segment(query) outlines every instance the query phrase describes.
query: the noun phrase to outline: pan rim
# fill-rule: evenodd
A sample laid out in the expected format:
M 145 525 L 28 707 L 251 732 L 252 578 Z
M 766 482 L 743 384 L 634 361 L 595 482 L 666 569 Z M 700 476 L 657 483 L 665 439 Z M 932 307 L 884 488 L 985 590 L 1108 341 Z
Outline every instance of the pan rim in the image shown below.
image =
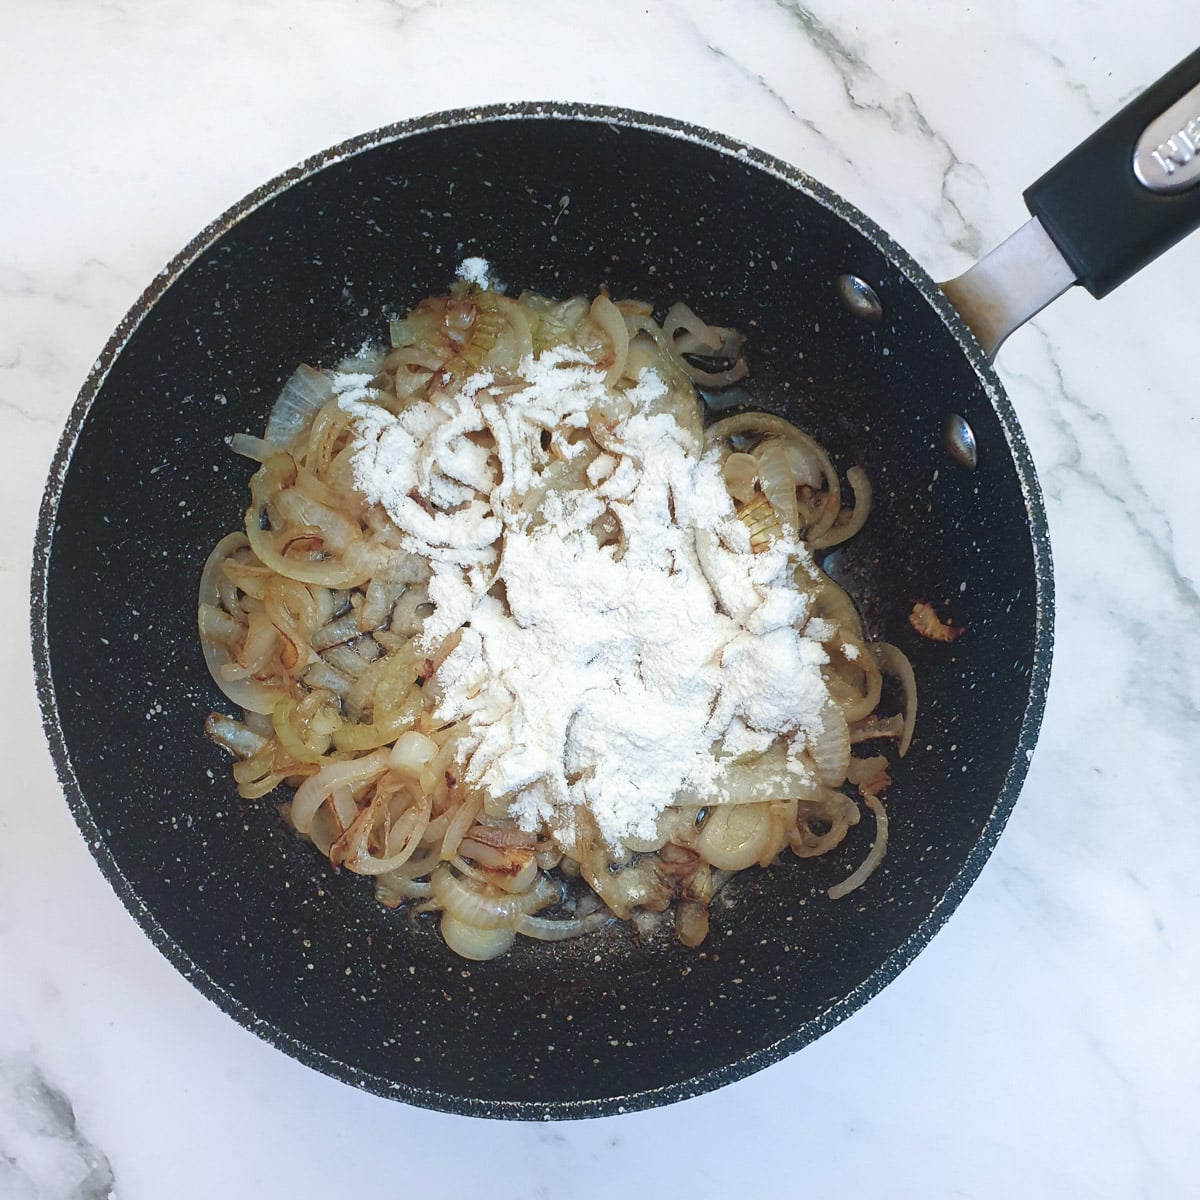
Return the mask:
M 203 228 L 156 276 L 120 321 L 89 372 L 73 405 L 53 458 L 40 508 L 33 550 L 30 623 L 36 687 L 45 735 L 67 804 L 94 859 L 123 905 L 154 945 L 189 983 L 239 1024 L 304 1065 L 374 1094 L 453 1114 L 504 1119 L 549 1120 L 607 1116 L 661 1106 L 703 1094 L 764 1069 L 822 1036 L 866 1003 L 911 963 L 948 919 L 983 870 L 1016 803 L 1036 744 L 1049 688 L 1053 641 L 1054 577 L 1045 504 L 1029 449 L 1012 405 L 991 363 L 930 275 L 873 220 L 803 170 L 730 136 L 684 121 L 617 106 L 545 101 L 525 101 L 439 111 L 356 135 L 310 157 L 259 186 Z M 168 934 L 125 875 L 98 826 L 75 772 L 59 716 L 49 648 L 49 577 L 59 505 L 75 447 L 111 368 L 161 296 L 235 225 L 268 202 L 325 169 L 379 147 L 428 133 L 491 122 L 549 120 L 599 123 L 682 139 L 749 165 L 780 180 L 821 204 L 877 246 L 937 313 L 973 368 L 999 421 L 1017 474 L 1029 521 L 1036 591 L 1029 693 L 1012 761 L 981 833 L 946 890 L 915 929 L 858 986 L 795 1031 L 740 1058 L 667 1085 L 614 1096 L 548 1101 L 480 1099 L 399 1082 L 352 1066 L 264 1020 L 207 972 Z

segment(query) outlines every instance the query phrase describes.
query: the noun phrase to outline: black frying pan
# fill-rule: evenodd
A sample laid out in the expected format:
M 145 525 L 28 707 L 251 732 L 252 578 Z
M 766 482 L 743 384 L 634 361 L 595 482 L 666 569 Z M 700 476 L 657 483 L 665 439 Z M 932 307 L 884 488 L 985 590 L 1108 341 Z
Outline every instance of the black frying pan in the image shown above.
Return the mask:
M 1050 662 L 1052 577 L 1042 501 L 1023 438 L 985 353 L 923 270 L 865 217 L 799 171 L 712 133 L 622 110 L 530 104 L 447 114 L 382 130 L 322 154 L 253 194 L 204 232 L 152 285 L 115 333 L 84 387 L 58 451 L 42 511 L 33 574 L 33 641 L 46 729 L 69 803 L 103 871 L 153 941 L 196 986 L 244 1025 L 311 1066 L 378 1093 L 457 1112 L 529 1118 L 595 1115 L 667 1103 L 755 1071 L 819 1036 L 888 983 L 930 939 L 979 872 L 1015 802 L 1042 713 Z M 893 827 L 887 859 L 865 888 L 837 904 L 822 893 L 867 851 L 871 822 L 863 822 L 837 853 L 737 879 L 715 911 L 711 939 L 697 952 L 665 939 L 638 946 L 624 928 L 558 947 L 522 943 L 497 962 L 470 964 L 448 953 L 430 922 L 376 906 L 367 879 L 339 873 L 284 827 L 270 803 L 240 803 L 224 756 L 201 735 L 203 716 L 223 701 L 209 681 L 194 633 L 197 573 L 214 541 L 241 521 L 249 467 L 224 445 L 230 432 L 259 430 L 278 387 L 299 361 L 329 363 L 386 332 L 386 316 L 448 286 L 458 261 L 479 253 L 510 286 L 561 296 L 607 288 L 663 307 L 683 298 L 709 320 L 746 329 L 752 373 L 740 402 L 780 413 L 816 434 L 841 466 L 865 465 L 877 500 L 868 529 L 826 561 L 858 600 L 871 634 L 899 643 L 913 660 L 922 691 L 918 735 L 887 796 Z M 1142 196 L 1127 164 L 1108 185 L 1129 200 L 1138 237 L 1116 251 L 1121 277 L 1200 219 L 1200 192 Z M 969 633 L 952 646 L 922 641 L 906 621 L 914 600 L 929 600 Z M 1198 54 L 1133 107 L 1139 127 L 1200 78 Z M 974 281 L 958 288 L 974 328 L 995 343 L 998 300 Z M 1085 282 L 1096 243 L 1059 243 Z M 945 431 L 961 418 L 974 433 L 977 467 Z M 1053 227 L 1060 192 L 1046 177 L 1042 223 Z

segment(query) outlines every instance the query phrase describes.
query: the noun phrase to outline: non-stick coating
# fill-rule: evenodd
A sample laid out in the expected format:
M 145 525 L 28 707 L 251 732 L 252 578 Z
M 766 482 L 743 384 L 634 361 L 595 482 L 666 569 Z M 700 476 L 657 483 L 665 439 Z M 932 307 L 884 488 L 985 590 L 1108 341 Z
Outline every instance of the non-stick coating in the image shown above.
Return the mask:
M 715 136 L 633 113 L 527 107 L 439 118 L 380 132 L 315 160 L 252 196 L 188 248 L 127 318 L 85 387 L 62 445 L 43 512 L 34 580 L 34 641 L 48 731 L 69 800 L 101 867 L 155 942 L 202 991 L 248 1027 L 304 1061 L 362 1087 L 431 1107 L 500 1116 L 581 1116 L 665 1103 L 750 1073 L 818 1036 L 887 983 L 930 937 L 979 871 L 1014 801 L 1039 722 L 1049 660 L 1050 569 L 1040 498 L 1024 446 L 996 380 L 921 270 L 856 212 L 795 171 Z M 225 445 L 235 431 L 260 432 L 274 394 L 299 361 L 326 365 L 387 333 L 387 317 L 448 286 L 466 255 L 484 255 L 511 290 L 645 297 L 661 310 L 677 299 L 748 334 L 747 402 L 785 415 L 823 440 L 842 469 L 861 463 L 874 483 L 875 509 L 867 530 L 829 560 L 859 601 L 871 634 L 897 642 L 913 660 L 922 694 L 916 740 L 887 797 L 893 825 L 887 860 L 865 888 L 834 904 L 822 892 L 867 853 L 874 827 L 866 817 L 838 853 L 738 879 L 715 909 L 711 939 L 697 951 L 663 937 L 638 946 L 625 929 L 556 948 L 522 941 L 500 961 L 471 965 L 446 951 L 432 921 L 375 905 L 368 880 L 340 872 L 283 827 L 272 802 L 240 803 L 224 757 L 200 732 L 205 714 L 226 705 L 206 673 L 194 630 L 198 571 L 213 543 L 241 521 L 250 466 Z M 884 302 L 884 321 L 868 324 L 841 307 L 833 280 L 846 271 L 872 282 Z M 953 646 L 922 641 L 905 620 L 914 600 L 927 600 L 969 631 Z M 979 470 L 967 473 L 942 448 L 942 424 L 951 410 L 968 417 L 979 443 Z

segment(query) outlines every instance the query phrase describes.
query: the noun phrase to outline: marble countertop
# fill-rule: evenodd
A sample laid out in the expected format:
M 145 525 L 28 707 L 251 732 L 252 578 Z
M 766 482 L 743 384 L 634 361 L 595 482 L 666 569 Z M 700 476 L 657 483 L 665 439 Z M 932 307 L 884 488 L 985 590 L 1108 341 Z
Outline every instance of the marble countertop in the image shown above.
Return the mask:
M 1175 1196 L 1195 1193 L 1200 1144 L 1188 1128 L 1200 1063 L 1194 1016 L 1200 973 L 1200 823 L 1193 763 L 1200 732 L 1200 541 L 1195 529 L 1200 431 L 1195 393 L 1200 235 L 1098 304 L 1077 288 L 1006 344 L 998 361 L 1045 488 L 1055 555 L 1058 615 L 1054 672 L 1043 732 L 1023 796 L 994 856 L 952 920 L 895 984 L 802 1053 L 728 1088 L 666 1109 L 574 1124 L 518 1125 L 442 1115 L 375 1098 L 300 1066 L 247 1032 L 192 989 L 143 936 L 99 873 L 63 801 L 42 736 L 26 633 L 31 545 L 45 474 L 76 392 L 112 329 L 152 277 L 207 222 L 254 187 L 308 155 L 358 132 L 436 109 L 520 98 L 591 100 L 650 110 L 718 129 L 802 166 L 879 221 L 939 279 L 955 275 L 1025 220 L 1021 189 L 1134 94 L 1194 47 L 1196 15 L 1188 0 L 1098 6 L 1085 0 L 965 6 L 926 1 L 714 0 L 576 5 L 564 0 L 393 0 L 172 3 L 10 0 L 0 8 L 0 121 L 5 149 L 0 215 L 0 470 L 3 723 L 16 754 L 0 796 L 0 1195 L 18 1200 L 171 1200 L 431 1191 L 466 1180 L 494 1196 L 599 1196 L 634 1186 L 665 1197 L 734 1194 L 748 1185 L 819 1195 L 900 1197 Z

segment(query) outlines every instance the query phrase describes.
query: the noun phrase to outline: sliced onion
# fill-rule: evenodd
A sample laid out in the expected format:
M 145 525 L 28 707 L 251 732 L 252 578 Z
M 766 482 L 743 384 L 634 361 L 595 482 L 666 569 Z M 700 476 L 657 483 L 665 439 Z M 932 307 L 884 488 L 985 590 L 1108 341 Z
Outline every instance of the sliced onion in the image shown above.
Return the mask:
M 335 647 L 324 655 L 344 674 L 354 674 L 355 681 L 345 698 L 344 707 L 346 714 L 352 721 L 359 722 L 367 718 L 368 712 L 375 720 L 403 709 L 419 712 L 422 704 L 413 709 L 412 702 L 422 695 L 416 685 L 422 669 L 415 645 L 409 642 L 396 651 L 368 662 L 361 655 L 353 655 L 362 663 L 361 667 L 347 659 L 343 664 L 342 660 L 349 647 Z
M 785 532 L 794 537 L 798 530 L 798 508 L 796 494 L 796 485 L 788 463 L 786 445 L 781 438 L 767 437 L 755 449 L 753 455 L 759 462 L 759 481 L 764 494 Z
M 203 603 L 198 606 L 198 618 L 201 637 L 211 639 L 231 652 L 234 645 L 242 642 L 246 635 L 247 625 L 232 616 L 222 608 Z
M 523 293 L 518 302 L 525 312 L 533 337 L 533 347 L 539 354 L 546 349 L 563 343 L 571 337 L 588 312 L 588 302 L 582 297 L 575 297 L 567 301 L 550 301 L 530 293 Z
M 710 326 L 699 318 L 689 306 L 682 302 L 675 302 L 666 313 L 661 330 L 673 347 L 677 338 L 693 353 L 714 353 L 720 350 L 722 345 L 722 329 Z
M 402 732 L 412 728 L 424 707 L 420 690 L 414 686 L 409 695 L 402 700 L 397 708 L 382 717 L 378 716 L 369 724 L 348 724 L 341 727 L 334 733 L 333 740 L 336 749 L 343 752 L 357 752 L 390 746 Z
M 486 368 L 509 371 L 516 371 L 523 360 L 533 353 L 532 332 L 528 315 L 525 308 L 512 299 L 492 292 L 493 301 L 506 321 L 506 328 L 502 330 L 496 344 L 483 361 Z
M 880 699 L 882 684 L 882 675 L 875 659 L 863 646 L 859 658 L 850 662 L 851 667 L 860 669 L 864 681 L 861 690 L 856 688 L 854 698 L 842 706 L 842 713 L 847 723 L 853 723 L 863 719 L 875 711 Z
M 333 813 L 336 818 L 340 831 L 344 832 L 354 821 L 358 813 L 358 803 L 355 797 L 355 786 L 362 790 L 364 783 L 360 781 L 355 785 L 349 783 L 341 783 L 331 789 L 328 807 Z
M 707 905 L 693 901 L 681 901 L 677 907 L 675 923 L 676 935 L 680 943 L 686 947 L 693 948 L 703 943 L 709 933 L 709 914 Z
M 904 698 L 904 728 L 900 738 L 898 752 L 901 757 L 905 756 L 912 740 L 917 711 L 917 687 L 913 669 L 906 655 L 895 646 L 885 642 L 879 642 L 871 644 L 871 649 L 882 671 L 898 680 L 903 690 Z
M 861 758 L 852 756 L 847 772 L 847 782 L 856 786 L 866 782 L 886 769 L 888 765 L 888 760 L 883 754 Z
M 812 610 L 814 616 L 830 621 L 853 634 L 853 640 L 861 641 L 861 620 L 848 593 L 818 568 L 812 567 L 816 574 L 817 591 Z M 807 569 L 802 566 L 797 568 L 798 583 L 806 590 L 812 585 L 810 580 L 799 575 Z
M 864 741 L 883 738 L 899 739 L 903 736 L 905 721 L 903 714 L 896 714 L 882 719 L 872 715 L 853 725 L 850 732 L 852 744 L 858 744 Z
M 847 723 L 841 709 L 832 699 L 828 699 L 821 708 L 818 727 L 810 733 L 810 752 L 820 780 L 828 786 L 839 786 L 845 778 L 850 756 L 850 741 Z
M 199 603 L 220 608 L 219 573 L 222 562 L 237 551 L 246 547 L 249 543 L 241 532 L 233 532 L 220 539 L 207 559 L 201 574 L 199 589 Z
M 401 734 L 392 747 L 389 758 L 389 765 L 391 769 L 408 778 L 417 779 L 439 751 L 439 745 L 427 736 L 414 730 L 410 730 Z
M 440 858 L 449 859 L 456 852 L 466 832 L 478 817 L 484 806 L 484 794 L 476 790 L 460 801 L 447 826 L 440 851 Z
M 310 745 L 305 739 L 305 734 L 314 732 L 305 727 L 298 729 L 296 723 L 296 703 L 291 699 L 280 701 L 273 714 L 273 725 L 277 740 L 290 757 L 299 762 L 315 763 L 320 764 L 326 761 L 325 754 L 328 749 L 329 735 L 318 736 L 316 745 Z
M 535 856 L 530 852 L 526 858 L 512 862 L 501 862 L 496 866 L 486 865 L 480 861 L 479 854 L 486 858 L 496 856 L 498 852 L 474 842 L 470 839 L 464 839 L 460 845 L 458 854 L 451 859 L 452 865 L 463 875 L 480 883 L 508 893 L 519 894 L 527 892 L 538 876 L 539 866 Z
M 312 688 L 323 688 L 343 698 L 350 689 L 352 682 L 349 678 L 322 660 L 318 660 L 307 668 L 302 677 L 305 684 Z
M 307 429 L 316 413 L 333 397 L 333 389 L 329 379 L 324 373 L 306 364 L 301 364 L 287 381 L 275 402 L 268 420 L 264 437 L 266 442 L 281 450 L 287 449 L 303 431 Z
M 759 470 L 759 461 L 753 455 L 734 451 L 727 457 L 722 465 L 722 473 L 727 488 L 731 496 L 740 503 L 747 503 L 754 498 Z
M 343 436 L 350 432 L 354 419 L 351 413 L 343 409 L 336 397 L 331 399 L 315 415 L 307 436 L 295 448 L 297 455 L 303 449 L 303 460 L 307 470 L 320 478 L 338 482 L 338 490 L 345 496 L 352 488 L 352 472 L 349 461 L 356 451 L 354 439 Z
M 514 918 L 521 913 L 530 914 L 557 901 L 561 894 L 558 887 L 544 876 L 540 876 L 532 889 L 524 894 L 504 894 L 456 877 L 448 865 L 442 864 L 433 873 L 430 878 L 433 897 L 441 907 L 466 923 L 481 929 L 509 928 Z
M 501 956 L 511 948 L 516 936 L 512 929 L 504 928 L 482 928 L 463 921 L 448 910 L 441 913 L 440 930 L 442 937 L 449 949 L 461 957 L 474 961 L 487 961 Z
M 536 868 L 536 838 L 520 830 L 476 824 L 461 841 L 455 861 L 466 874 L 511 892 L 524 892 L 531 886 L 536 874 L 530 867 Z
M 312 636 L 310 644 L 315 651 L 322 653 L 336 646 L 343 645 L 361 636 L 362 632 L 358 626 L 357 614 L 349 612 L 320 627 Z
M 696 816 L 700 810 L 695 807 L 669 808 L 660 813 L 656 821 L 655 832 L 653 838 L 640 838 L 628 836 L 623 839 L 623 844 L 626 849 L 637 854 L 651 853 L 660 850 L 669 841 L 674 841 L 682 845 L 687 844 L 696 827 Z
M 787 442 L 801 442 L 806 445 L 812 441 L 787 420 L 762 411 L 746 411 L 723 418 L 706 427 L 705 434 L 706 448 L 735 437 L 758 438 L 768 435 L 781 437 Z
M 250 480 L 251 504 L 245 514 L 245 535 L 262 565 L 285 577 L 330 588 L 343 588 L 359 586 L 374 575 L 386 555 L 386 550 L 363 543 L 355 522 L 320 505 L 293 488 L 297 473 L 295 461 L 288 455 L 280 454 L 270 458 Z M 286 556 L 275 547 L 280 534 L 263 528 L 263 519 L 269 505 L 280 503 L 285 495 L 289 497 L 284 503 L 295 515 L 307 518 L 327 514 L 331 519 L 331 529 L 312 532 L 329 533 L 335 538 L 350 543 L 340 555 L 317 559 Z
M 844 524 L 835 524 L 825 533 L 818 537 L 809 538 L 809 544 L 815 549 L 829 548 L 847 541 L 861 530 L 867 521 L 871 509 L 872 491 L 869 479 L 864 470 L 856 466 L 847 470 L 847 480 L 854 491 L 854 507 L 850 517 Z
M 386 907 L 394 908 L 407 899 L 426 899 L 432 894 L 428 883 L 411 878 L 399 870 L 387 874 L 376 876 L 374 889 L 375 899 Z
M 805 538 L 811 544 L 818 542 L 832 526 L 840 514 L 840 484 L 835 475 L 830 475 L 830 489 L 826 492 L 814 494 L 810 501 L 811 508 L 818 514 L 806 532 Z
M 351 646 L 345 643 L 328 647 L 322 651 L 322 659 L 337 671 L 351 679 L 358 680 L 371 664 Z M 352 700 L 348 707 L 348 710 L 356 720 L 359 707 Z M 356 632 L 355 637 L 362 636 Z
M 269 740 L 273 735 L 273 725 L 269 715 L 247 710 L 244 722 L 248 728 Z
M 361 539 L 362 533 L 358 522 L 332 507 L 314 499 L 297 485 L 279 490 L 274 497 L 275 509 L 284 520 L 295 526 L 319 531 L 325 549 L 336 554 L 343 552 L 351 543 Z M 303 468 L 296 468 L 297 481 Z
M 232 435 L 229 441 L 230 449 L 237 454 L 262 464 L 273 455 L 278 452 L 279 448 L 262 438 L 255 437 L 245 433 L 239 432 Z
M 807 799 L 820 791 L 820 785 L 810 771 L 790 765 L 787 761 L 774 762 L 760 760 L 748 762 L 723 764 L 711 789 L 702 791 L 691 784 L 680 789 L 672 799 L 671 807 L 691 806 L 695 807 L 746 804 L 770 800 Z
M 405 589 L 405 582 L 376 576 L 370 581 L 364 602 L 357 616 L 357 623 L 360 630 L 365 631 L 374 630 L 387 624 L 394 604 Z
M 204 729 L 207 736 L 214 742 L 239 759 L 248 759 L 268 747 L 269 739 L 254 731 L 243 723 L 220 713 L 212 712 L 205 720 Z
M 718 371 L 711 371 L 700 367 L 684 359 L 680 361 L 685 372 L 694 383 L 712 389 L 717 389 L 729 386 L 742 380 L 747 376 L 749 368 L 744 359 L 738 358 L 731 367 Z
M 819 799 L 798 801 L 795 828 L 790 832 L 789 839 L 792 850 L 798 857 L 815 857 L 825 854 L 841 843 L 849 829 L 860 821 L 860 812 L 856 803 L 844 794 L 827 789 Z M 826 832 L 817 834 L 810 827 L 812 823 L 820 823 L 830 826 Z
M 285 693 L 251 678 L 227 678 L 228 669 L 237 667 L 228 640 L 228 623 L 231 619 L 220 606 L 220 567 L 225 560 L 248 544 L 247 539 L 238 531 L 221 539 L 207 559 L 201 574 L 198 598 L 198 625 L 202 650 L 206 664 L 215 683 L 228 698 L 244 709 L 270 715 Z
M 321 806 L 314 815 L 308 834 L 316 847 L 328 857 L 334 844 L 354 822 L 359 811 L 353 788 L 344 783 L 332 789 L 326 803 Z
M 631 336 L 625 364 L 625 374 L 627 378 L 637 379 L 643 370 L 656 368 L 661 361 L 661 357 L 657 342 L 649 335 L 642 330 L 641 322 L 643 318 L 636 316 L 626 318 L 627 329 Z
M 224 664 L 219 671 L 221 679 L 231 681 L 252 678 L 263 671 L 280 646 L 280 633 L 265 611 L 251 612 L 244 642 L 239 650 L 233 654 L 233 660 Z
M 737 438 L 761 438 L 765 436 L 779 437 L 788 448 L 787 457 L 792 458 L 791 446 L 795 448 L 818 463 L 828 494 L 826 509 L 805 535 L 806 539 L 820 538 L 840 513 L 840 484 L 834 467 L 823 447 L 811 437 L 784 419 L 759 411 L 751 411 L 736 414 L 719 420 L 706 428 L 704 434 L 706 448 Z
M 685 303 L 677 302 L 668 311 L 663 322 L 660 341 L 675 362 L 693 383 L 718 388 L 740 381 L 748 372 L 747 364 L 741 354 L 744 337 L 737 331 L 704 323 Z M 720 359 L 730 362 L 728 367 L 718 370 L 711 370 L 688 361 L 685 354 Z
M 856 870 L 844 880 L 828 889 L 827 894 L 831 900 L 840 899 L 862 885 L 878 866 L 886 853 L 888 837 L 888 820 L 886 812 L 879 798 L 869 793 L 864 797 L 867 807 L 871 809 L 876 821 L 876 834 L 875 839 L 866 857 Z
M 331 764 L 323 768 L 304 782 L 297 791 L 292 803 L 290 814 L 291 822 L 300 833 L 309 833 L 315 813 L 337 786 L 345 784 L 360 783 L 382 773 L 387 768 L 388 750 L 382 749 L 363 757 Z
M 306 467 L 297 465 L 295 487 L 296 492 L 323 506 L 328 510 L 344 511 L 361 516 L 368 510 L 363 494 L 352 487 L 352 478 L 346 481 L 350 486 L 332 486 Z M 336 467 L 332 466 L 327 470 L 330 476 L 336 475 Z M 352 444 L 349 448 L 353 452 Z
M 717 808 L 710 813 L 695 843 L 696 848 L 707 862 L 720 869 L 738 871 L 760 862 L 773 839 L 774 827 L 769 802 Z
M 499 307 L 496 293 L 472 289 L 440 302 L 443 307 L 444 336 L 458 349 L 443 364 L 435 377 L 443 388 L 454 382 L 461 383 L 481 368 L 489 354 L 499 344 L 501 335 L 509 326 Z
M 382 370 L 387 351 L 381 347 L 368 346 L 363 347 L 358 354 L 346 357 L 336 366 L 339 374 L 357 374 L 375 376 Z
M 607 296 L 601 293 L 594 298 L 590 310 L 590 316 L 600 328 L 612 346 L 612 363 L 608 366 L 604 382 L 610 386 L 615 385 L 624 372 L 629 348 L 629 333 L 624 316 Z
M 810 447 L 798 441 L 790 440 L 785 443 L 788 465 L 797 487 L 806 486 L 816 489 L 820 487 L 824 473 L 820 457 L 814 453 Z
M 662 912 L 669 904 L 672 892 L 670 885 L 659 875 L 654 858 L 645 858 L 636 863 L 618 870 L 615 874 L 610 872 L 607 852 L 590 855 L 588 863 L 580 862 L 581 872 L 589 885 L 619 918 L 628 919 L 635 908 L 642 907 Z
M 370 839 L 379 821 L 386 818 L 385 808 L 388 802 L 377 794 L 371 805 L 360 813 L 354 823 L 330 850 L 329 858 L 334 865 L 343 865 L 355 873 L 373 876 L 387 874 L 400 868 L 410 859 L 419 845 L 430 815 L 431 799 L 428 795 L 403 812 L 389 831 L 383 857 L 378 857 L 371 853 L 369 846 Z
M 604 907 L 586 916 L 570 918 L 556 919 L 537 917 L 521 913 L 513 919 L 512 928 L 521 935 L 543 941 L 556 941 L 567 940 L 597 932 L 607 926 L 615 919 L 613 914 Z
M 276 764 L 273 745 L 247 759 L 233 764 L 232 773 L 237 784 L 237 790 L 240 797 L 247 800 L 255 800 L 267 794 L 287 777 L 293 781 L 317 770 L 315 766 L 296 764 Z

